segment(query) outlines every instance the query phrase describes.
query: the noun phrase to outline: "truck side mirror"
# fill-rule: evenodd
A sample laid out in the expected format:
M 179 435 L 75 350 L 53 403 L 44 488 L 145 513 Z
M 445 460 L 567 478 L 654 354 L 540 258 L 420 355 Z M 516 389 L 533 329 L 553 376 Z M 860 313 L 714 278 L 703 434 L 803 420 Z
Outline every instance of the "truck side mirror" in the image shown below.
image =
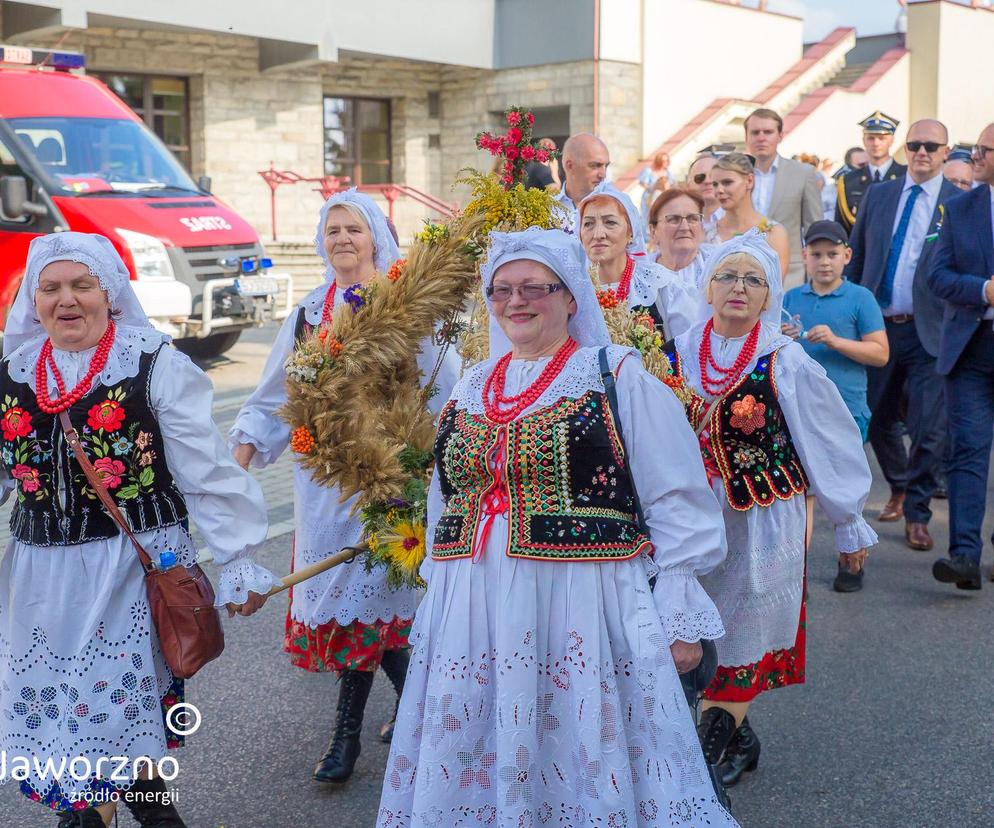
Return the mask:
M 25 216 L 42 216 L 47 215 L 48 211 L 44 205 L 35 203 L 28 200 L 27 180 L 22 176 L 2 176 L 0 180 L 0 208 L 5 216 L 14 221 Z
M 211 193 L 212 181 L 211 176 L 203 175 L 197 179 L 197 185 L 200 190 L 205 193 Z

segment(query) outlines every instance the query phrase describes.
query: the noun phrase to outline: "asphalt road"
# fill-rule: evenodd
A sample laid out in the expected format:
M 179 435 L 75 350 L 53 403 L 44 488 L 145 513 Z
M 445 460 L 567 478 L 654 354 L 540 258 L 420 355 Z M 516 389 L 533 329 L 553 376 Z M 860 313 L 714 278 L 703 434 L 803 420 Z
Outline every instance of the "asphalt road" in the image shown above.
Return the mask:
M 934 553 L 912 552 L 904 546 L 901 524 L 876 524 L 882 543 L 872 551 L 864 592 L 843 597 L 830 591 L 835 569 L 831 531 L 820 514 L 809 561 L 808 683 L 762 696 L 749 716 L 763 744 L 759 768 L 732 791 L 733 812 L 744 828 L 926 828 L 986 828 L 994 824 L 994 711 L 992 621 L 993 583 L 979 593 L 964 593 L 932 581 L 931 560 L 943 553 L 947 539 L 947 504 L 937 501 L 931 528 L 938 544 Z M 188 684 L 188 697 L 203 713 L 203 726 L 179 753 L 178 806 L 190 828 L 366 828 L 374 823 L 387 750 L 374 736 L 392 710 L 393 692 L 385 678 L 378 675 L 366 716 L 364 749 L 355 775 L 346 788 L 331 790 L 310 781 L 310 772 L 329 738 L 337 690 L 332 676 L 309 674 L 289 666 L 281 648 L 286 601 L 274 600 L 253 618 L 226 622 L 227 653 Z M 210 369 L 226 407 L 233 408 L 236 395 L 257 377 L 271 331 L 256 332 Z M 0 824 L 25 828 L 55 825 L 55 817 L 21 797 L 13 784 L 0 787 Z M 276 572 L 288 571 L 289 535 L 270 539 L 260 559 Z M 879 476 L 866 513 L 873 516 L 887 496 Z M 281 474 L 272 476 L 269 487 L 286 494 Z M 985 550 L 985 576 L 990 567 L 990 549 Z M 125 813 L 121 826 L 136 824 Z

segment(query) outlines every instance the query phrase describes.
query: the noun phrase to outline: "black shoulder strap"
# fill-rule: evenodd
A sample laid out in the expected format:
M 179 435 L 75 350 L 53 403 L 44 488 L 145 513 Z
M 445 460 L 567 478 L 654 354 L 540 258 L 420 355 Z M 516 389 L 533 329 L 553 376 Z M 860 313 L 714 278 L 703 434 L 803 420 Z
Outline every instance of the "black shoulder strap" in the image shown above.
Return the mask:
M 633 497 L 635 513 L 641 530 L 648 538 L 649 532 L 645 519 L 632 470 L 631 460 L 632 456 L 627 447 L 623 433 L 615 379 L 608 362 L 607 347 L 600 348 L 598 356 L 601 375 L 615 425 L 625 451 L 625 465 Z

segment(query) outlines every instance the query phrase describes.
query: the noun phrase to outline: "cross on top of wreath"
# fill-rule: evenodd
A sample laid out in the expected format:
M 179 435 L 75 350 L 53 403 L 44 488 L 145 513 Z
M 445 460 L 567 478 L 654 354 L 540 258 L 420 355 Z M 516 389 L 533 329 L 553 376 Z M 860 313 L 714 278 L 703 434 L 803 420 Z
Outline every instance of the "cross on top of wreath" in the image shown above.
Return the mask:
M 534 116 L 532 112 L 521 107 L 511 107 L 504 112 L 508 130 L 502 135 L 495 135 L 489 132 L 478 133 L 475 140 L 477 148 L 488 150 L 493 156 L 505 159 L 500 171 L 500 181 L 504 188 L 508 190 L 524 182 L 527 164 L 532 161 L 544 163 L 559 157 L 559 151 L 545 147 L 532 140 L 532 129 L 534 122 Z

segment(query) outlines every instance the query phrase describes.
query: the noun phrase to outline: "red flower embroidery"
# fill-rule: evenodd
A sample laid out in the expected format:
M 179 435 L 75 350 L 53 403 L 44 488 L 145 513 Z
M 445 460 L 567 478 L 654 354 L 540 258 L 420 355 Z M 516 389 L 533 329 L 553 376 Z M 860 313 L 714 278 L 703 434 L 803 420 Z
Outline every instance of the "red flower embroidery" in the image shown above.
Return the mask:
M 121 477 L 125 470 L 124 464 L 120 461 L 105 457 L 94 462 L 94 467 L 101 475 L 102 481 L 108 489 L 114 489 L 121 485 L 122 480 Z
M 15 406 L 7 410 L 0 421 L 5 441 L 12 441 L 18 438 L 27 436 L 32 431 L 32 422 L 30 414 L 23 409 Z
M 39 472 L 35 469 L 23 464 L 16 464 L 11 472 L 11 476 L 15 479 L 20 480 L 23 491 L 30 493 L 36 492 L 41 487 Z
M 762 403 L 758 403 L 753 395 L 746 395 L 740 400 L 732 403 L 731 407 L 732 415 L 730 419 L 730 424 L 733 428 L 740 429 L 746 436 L 765 425 L 765 414 L 766 406 Z
M 90 408 L 88 415 L 88 424 L 93 430 L 103 429 L 107 432 L 117 431 L 121 426 L 125 417 L 125 411 L 118 402 L 111 400 L 106 400 Z

